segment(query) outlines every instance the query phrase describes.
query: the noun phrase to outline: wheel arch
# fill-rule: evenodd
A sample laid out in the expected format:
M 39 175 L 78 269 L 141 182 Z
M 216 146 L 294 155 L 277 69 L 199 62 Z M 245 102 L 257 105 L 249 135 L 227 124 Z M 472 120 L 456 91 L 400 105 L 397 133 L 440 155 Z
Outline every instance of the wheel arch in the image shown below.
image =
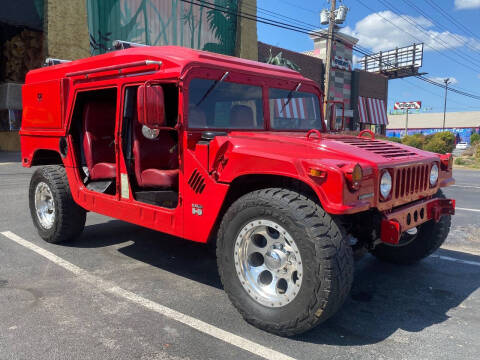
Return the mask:
M 214 225 L 211 231 L 208 239 L 208 243 L 213 245 L 215 244 L 217 231 L 225 213 L 234 202 L 242 196 L 253 191 L 267 188 L 278 187 L 294 191 L 309 198 L 320 206 L 323 207 L 320 199 L 318 195 L 310 185 L 303 181 L 289 176 L 265 174 L 248 174 L 238 176 L 231 182 L 228 190 Z
M 58 151 L 49 149 L 39 149 L 34 152 L 30 164 L 31 166 L 48 165 L 63 165 L 63 162 L 60 154 Z

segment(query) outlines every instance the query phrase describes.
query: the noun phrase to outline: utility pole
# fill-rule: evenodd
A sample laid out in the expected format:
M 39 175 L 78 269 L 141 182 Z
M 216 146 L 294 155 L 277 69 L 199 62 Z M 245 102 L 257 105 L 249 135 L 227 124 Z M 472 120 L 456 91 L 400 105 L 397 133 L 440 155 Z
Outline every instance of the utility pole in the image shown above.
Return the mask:
M 330 117 L 328 117 L 328 102 L 330 87 L 330 77 L 332 58 L 332 54 L 334 39 L 335 18 L 336 16 L 335 12 L 336 8 L 336 0 L 330 0 L 329 24 L 327 41 L 326 62 L 325 83 L 324 87 L 325 91 L 324 102 L 324 119 L 326 119 L 328 126 L 326 127 L 330 128 Z
M 447 96 L 448 84 L 450 79 L 449 78 L 445 78 L 447 79 L 444 79 L 445 87 L 444 106 L 443 124 L 443 131 L 445 131 L 446 115 Z
M 406 116 L 405 131 L 405 136 L 409 135 L 408 134 L 408 120 L 409 108 L 407 108 L 406 111 Z

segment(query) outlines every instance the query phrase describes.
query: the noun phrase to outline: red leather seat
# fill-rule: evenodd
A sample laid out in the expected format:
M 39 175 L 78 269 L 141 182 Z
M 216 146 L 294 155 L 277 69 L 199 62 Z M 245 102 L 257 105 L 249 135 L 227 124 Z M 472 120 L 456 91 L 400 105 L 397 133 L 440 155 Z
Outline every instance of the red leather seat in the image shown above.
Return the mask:
M 168 130 L 161 130 L 157 138 L 153 139 L 148 139 L 143 136 L 142 131 L 142 125 L 135 121 L 133 148 L 133 152 L 135 164 L 135 173 L 138 185 L 141 187 L 155 187 L 169 189 L 178 187 L 178 178 L 179 170 L 177 144 Z
M 114 141 L 116 104 L 109 102 L 89 102 L 84 106 L 83 119 L 83 146 L 86 163 L 92 180 L 105 179 L 111 179 L 116 177 L 115 152 Z
M 250 129 L 255 128 L 253 113 L 252 109 L 248 106 L 242 105 L 234 105 L 230 111 L 230 126 L 233 128 L 246 129 Z

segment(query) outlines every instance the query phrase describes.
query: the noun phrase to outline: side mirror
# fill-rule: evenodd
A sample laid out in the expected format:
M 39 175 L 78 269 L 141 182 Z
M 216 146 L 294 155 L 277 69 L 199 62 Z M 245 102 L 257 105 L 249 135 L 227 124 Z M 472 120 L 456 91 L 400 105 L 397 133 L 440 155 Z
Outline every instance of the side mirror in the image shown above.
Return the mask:
M 164 94 L 162 86 L 156 85 L 140 85 L 137 91 L 137 103 L 138 119 L 139 123 L 150 128 L 157 128 L 165 126 L 165 115 Z

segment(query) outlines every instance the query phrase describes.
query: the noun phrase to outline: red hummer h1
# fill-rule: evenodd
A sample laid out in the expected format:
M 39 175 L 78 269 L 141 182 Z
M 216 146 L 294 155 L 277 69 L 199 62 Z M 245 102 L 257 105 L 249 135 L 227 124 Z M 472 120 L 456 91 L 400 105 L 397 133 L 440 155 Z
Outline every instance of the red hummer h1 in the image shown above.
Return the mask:
M 23 89 L 22 160 L 25 167 L 42 165 L 32 175 L 29 193 L 31 217 L 41 237 L 51 243 L 71 240 L 82 232 L 88 210 L 194 241 L 215 244 L 219 271 L 225 290 L 233 303 L 247 321 L 265 330 L 282 335 L 301 333 L 326 320 L 338 310 L 348 295 L 352 283 L 354 254 L 369 251 L 380 259 L 396 263 L 412 263 L 429 255 L 443 243 L 449 231 L 455 201 L 444 198 L 440 188 L 453 184 L 451 154 L 439 155 L 375 138 L 372 132 L 349 136 L 327 130 L 322 115 L 322 93 L 316 83 L 287 68 L 178 47 L 134 47 L 76 61 L 46 67 L 29 72 Z

